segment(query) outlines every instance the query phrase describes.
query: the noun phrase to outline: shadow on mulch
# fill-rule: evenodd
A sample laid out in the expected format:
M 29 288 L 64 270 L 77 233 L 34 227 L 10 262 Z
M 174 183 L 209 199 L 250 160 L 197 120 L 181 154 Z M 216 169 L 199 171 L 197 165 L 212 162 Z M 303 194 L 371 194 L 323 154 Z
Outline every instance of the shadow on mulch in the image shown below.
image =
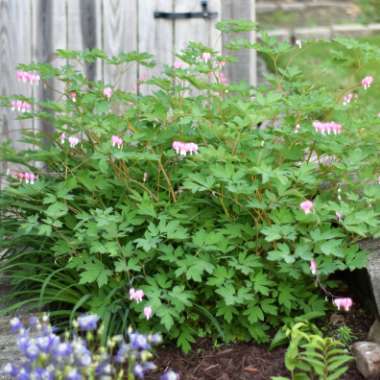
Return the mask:
M 170 368 L 180 374 L 180 380 L 270 380 L 272 376 L 289 376 L 284 364 L 284 356 L 286 348 L 279 348 L 269 352 L 266 346 L 257 345 L 253 343 L 242 343 L 222 346 L 217 349 L 213 348 L 210 341 L 202 340 L 194 345 L 192 353 L 185 355 L 178 348 L 167 346 L 158 350 L 155 362 L 158 366 L 159 374 Z M 329 330 L 333 330 L 343 324 L 350 326 L 357 340 L 363 340 L 366 336 L 373 319 L 368 313 L 358 308 L 349 313 L 335 313 L 330 315 L 327 325 Z M 350 369 L 340 380 L 359 380 L 363 379 L 356 369 L 353 362 Z M 147 380 L 155 380 L 159 378 L 157 372 L 146 377 Z

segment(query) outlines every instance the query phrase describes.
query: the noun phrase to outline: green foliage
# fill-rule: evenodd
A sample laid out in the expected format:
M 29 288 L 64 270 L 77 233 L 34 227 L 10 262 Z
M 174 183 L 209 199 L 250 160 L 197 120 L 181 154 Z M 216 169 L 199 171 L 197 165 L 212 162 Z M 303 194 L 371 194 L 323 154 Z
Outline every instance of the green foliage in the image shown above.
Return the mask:
M 364 23 L 379 22 L 380 20 L 380 1 L 378 0 L 358 0 L 356 1 L 360 7 L 361 11 L 361 16 L 360 14 L 361 21 L 366 22 Z
M 341 342 L 347 346 L 348 346 L 354 342 L 357 337 L 353 334 L 352 330 L 349 326 L 343 325 L 344 326 L 340 326 L 336 331 L 336 338 L 341 341 Z
M 162 75 L 144 81 L 152 90 L 149 96 L 121 91 L 115 82 L 111 99 L 104 97 L 105 83 L 88 81 L 78 62 L 91 63 L 99 60 L 120 70 L 121 75 L 133 60 L 150 67 L 153 61 L 147 54 L 131 53 L 109 58 L 99 50 L 82 52 L 58 51 L 67 64 L 54 67 L 49 64 L 22 66 L 24 70 L 39 70 L 43 81 L 53 78 L 62 82 L 62 94 L 54 101 L 23 99 L 33 104 L 33 111 L 19 115 L 20 119 L 41 119 L 54 125 L 55 134 L 47 136 L 40 132 L 24 130 L 24 140 L 30 147 L 16 153 L 8 142 L 2 146 L 0 158 L 13 165 L 8 187 L 1 194 L 0 250 L 6 250 L 0 269 L 15 287 L 10 306 L 3 313 L 20 306 L 48 308 L 62 318 L 73 317 L 77 312 L 88 311 L 100 315 L 104 322 L 106 335 L 112 335 L 130 325 L 142 331 L 157 328 L 187 351 L 195 338 L 206 336 L 225 341 L 250 340 L 269 341 L 269 331 L 291 321 L 299 314 L 323 315 L 327 305 L 316 289 L 309 268 L 311 257 L 316 259 L 321 280 L 339 270 L 353 270 L 365 266 L 366 256 L 355 243 L 359 238 L 379 235 L 380 188 L 376 181 L 380 171 L 378 156 L 379 138 L 377 113 L 354 105 L 344 108 L 337 93 L 314 85 L 296 69 L 289 67 L 270 79 L 268 87 L 253 88 L 245 84 L 224 84 L 220 64 L 233 60 L 199 44 L 192 43 L 178 55 L 185 67 L 167 67 Z M 311 124 L 316 119 L 343 123 L 343 133 L 337 136 L 316 134 Z M 255 47 L 276 59 L 293 47 L 264 36 L 262 44 Z M 200 147 L 197 155 L 179 156 L 172 148 L 173 141 L 195 142 Z M 13 175 L 18 171 L 38 173 L 36 184 L 22 183 Z M 131 303 L 127 295 L 131 287 L 143 289 L 146 295 L 142 303 Z M 253 25 L 231 23 L 221 27 L 236 32 L 247 31 Z M 306 215 L 299 207 L 306 198 L 314 201 L 314 211 Z M 73 147 L 59 138 L 62 133 L 80 138 L 79 144 Z M 147 304 L 153 308 L 153 319 L 146 321 L 142 312 Z M 114 134 L 123 138 L 122 149 L 112 146 L 111 139 Z M 358 83 L 357 92 L 365 101 L 372 90 L 363 91 Z M 327 156 L 335 157 L 329 164 L 318 160 Z M 11 99 L 1 98 L 3 105 L 9 108 Z M 345 216 L 338 222 L 336 211 Z M 205 52 L 211 55 L 209 60 L 202 59 Z M 256 128 L 262 121 L 266 127 Z
M 290 338 L 290 343 L 285 356 L 285 362 L 286 368 L 290 371 L 292 380 L 308 380 L 312 379 L 327 380 L 334 380 L 341 379 L 348 369 L 347 363 L 352 360 L 352 358 L 342 342 L 329 337 L 322 337 L 314 326 L 299 321 L 290 329 L 288 329 L 287 334 Z M 272 380 L 290 380 L 283 377 L 272 377 Z

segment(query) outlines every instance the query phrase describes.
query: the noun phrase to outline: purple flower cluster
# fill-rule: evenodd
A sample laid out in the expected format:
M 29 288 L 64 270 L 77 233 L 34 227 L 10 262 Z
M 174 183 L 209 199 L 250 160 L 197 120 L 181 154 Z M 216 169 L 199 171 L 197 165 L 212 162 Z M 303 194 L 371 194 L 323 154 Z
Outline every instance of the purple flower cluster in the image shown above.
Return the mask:
M 74 324 L 75 331 L 71 336 L 67 334 L 63 336 L 57 335 L 51 325 L 47 316 L 40 319 L 36 317 L 31 317 L 27 326 L 17 317 L 11 319 L 10 324 L 12 332 L 17 334 L 17 345 L 21 355 L 20 363 L 8 363 L 1 369 L 0 376 L 18 380 L 52 380 L 56 379 L 79 380 L 91 378 L 96 379 L 105 379 L 124 378 L 126 374 L 129 379 L 143 379 L 147 372 L 156 368 L 155 364 L 150 359 L 152 358 L 151 349 L 162 341 L 159 334 L 144 335 L 130 330 L 127 335 L 127 339 L 121 336 L 112 337 L 104 347 L 97 343 L 100 331 L 96 335 L 99 319 L 96 315 L 87 314 L 79 317 Z M 161 380 L 178 380 L 179 376 L 170 370 L 161 376 Z

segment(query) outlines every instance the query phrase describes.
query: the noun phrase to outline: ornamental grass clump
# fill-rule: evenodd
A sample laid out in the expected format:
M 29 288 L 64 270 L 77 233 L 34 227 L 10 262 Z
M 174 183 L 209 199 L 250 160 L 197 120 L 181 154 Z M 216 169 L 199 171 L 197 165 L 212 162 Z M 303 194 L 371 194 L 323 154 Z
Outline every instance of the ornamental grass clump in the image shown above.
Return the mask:
M 124 92 L 114 83 L 91 82 L 80 69 L 79 60 L 85 65 L 100 61 L 124 72 L 130 62 L 151 66 L 151 56 L 140 53 L 124 53 L 110 59 L 101 51 L 58 51 L 57 55 L 67 63 L 61 66 L 46 64 L 21 65 L 20 70 L 40 74 L 40 85 L 60 80 L 62 91 L 57 101 L 16 97 L 2 99 L 3 106 L 12 108 L 12 99 L 32 104 L 32 110 L 18 113 L 18 119 L 42 119 L 54 127 L 54 134 L 25 130 L 24 136 L 29 148 L 16 152 L 8 142 L 1 146 L 1 159 L 9 163 L 8 186 L 1 194 L 0 250 L 5 251 L 0 268 L 14 288 L 5 312 L 24 307 L 46 309 L 67 320 L 79 312 L 97 313 L 104 324 L 104 338 L 123 331 L 129 326 L 143 332 L 158 330 L 187 352 L 198 337 L 207 337 L 226 342 L 247 340 L 268 341 L 273 330 L 300 314 L 322 315 L 340 295 L 337 289 L 326 303 L 321 287 L 328 288 L 329 275 L 341 270 L 354 270 L 365 266 L 367 256 L 356 243 L 364 237 L 379 236 L 380 191 L 379 117 L 368 101 L 380 84 L 377 77 L 371 81 L 343 84 L 338 93 L 315 85 L 294 66 L 277 69 L 277 75 L 268 76 L 268 85 L 256 88 L 244 83 L 227 83 L 223 71 L 234 60 L 200 44 L 192 43 L 177 56 L 175 65 L 166 67 L 162 75 L 145 78 L 141 88 L 150 90 L 148 95 Z M 238 39 L 230 41 L 228 49 L 253 48 L 272 57 L 275 69 L 278 57 L 295 48 L 263 35 L 260 45 Z M 375 53 L 357 43 L 354 54 L 348 49 L 340 53 L 340 64 L 353 59 L 365 62 L 366 55 Z M 223 33 L 250 30 L 252 24 L 233 21 L 218 24 Z M 354 92 L 358 97 L 343 106 L 343 95 Z M 313 273 L 318 269 L 318 282 L 309 269 L 313 259 Z
M 80 316 L 73 324 L 72 333 L 66 333 L 61 336 L 57 334 L 55 329 L 51 326 L 49 318 L 45 315 L 40 319 L 36 317 L 31 317 L 27 326 L 17 317 L 11 319 L 10 323 L 12 332 L 17 334 L 17 346 L 21 356 L 14 361 L 6 364 L 1 370 L 2 375 L 12 379 L 23 380 L 31 379 L 52 380 L 80 380 L 101 379 L 108 380 L 126 379 L 130 380 L 143 379 L 148 372 L 157 368 L 151 360 L 153 356 L 151 352 L 152 348 L 161 342 L 161 336 L 157 334 L 144 335 L 130 330 L 125 337 L 121 335 L 110 338 L 104 346 L 100 344 L 101 331 L 102 327 L 98 327 L 99 316 L 89 314 Z M 172 371 L 168 371 L 161 376 L 161 380 L 177 380 L 179 376 Z

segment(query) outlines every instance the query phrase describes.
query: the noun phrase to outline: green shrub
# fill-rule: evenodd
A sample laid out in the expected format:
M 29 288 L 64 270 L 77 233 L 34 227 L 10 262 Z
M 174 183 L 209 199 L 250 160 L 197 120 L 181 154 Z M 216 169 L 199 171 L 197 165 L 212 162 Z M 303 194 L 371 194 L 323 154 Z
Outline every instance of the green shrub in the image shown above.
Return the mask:
M 8 177 L 9 186 L 1 193 L 0 206 L 2 216 L 0 249 L 6 250 L 1 267 L 16 289 L 6 312 L 20 307 L 49 308 L 53 316 L 65 318 L 83 310 L 102 316 L 105 335 L 111 335 L 131 325 L 143 332 L 156 327 L 187 351 L 198 336 L 209 336 L 226 341 L 246 340 L 267 341 L 271 330 L 298 315 L 306 313 L 323 313 L 327 303 L 315 288 L 309 267 L 310 260 L 315 258 L 322 279 L 339 270 L 359 268 L 365 266 L 366 256 L 355 243 L 359 238 L 378 234 L 380 199 L 378 147 L 379 139 L 377 115 L 363 112 L 354 101 L 344 108 L 337 93 L 314 86 L 294 68 L 283 69 L 278 77 L 272 77 L 267 88 L 253 88 L 245 84 L 226 84 L 221 73 L 223 62 L 232 60 L 194 42 L 178 56 L 182 63 L 166 69 L 162 76 L 149 79 L 146 84 L 156 89 L 151 95 L 136 95 L 118 90 L 115 83 L 110 99 L 103 83 L 89 81 L 79 69 L 78 62 L 87 63 L 101 60 L 124 71 L 127 64 L 136 61 L 149 66 L 152 58 L 144 54 L 127 52 L 112 58 L 97 50 L 82 52 L 58 51 L 58 55 L 69 62 L 61 68 L 43 64 L 21 66 L 23 70 L 39 71 L 44 84 L 53 78 L 63 83 L 64 90 L 58 101 L 41 101 L 19 97 L 11 98 L 33 103 L 33 111 L 20 114 L 19 119 L 37 118 L 49 121 L 56 131 L 51 137 L 25 130 L 25 140 L 34 147 L 16 153 L 9 143 L 2 146 L 1 159 L 14 164 Z M 265 37 L 257 49 L 276 58 L 282 53 L 291 51 L 292 47 Z M 343 126 L 342 134 L 336 124 L 324 124 L 331 134 L 318 134 L 311 124 L 316 120 L 340 122 Z M 131 287 L 145 291 L 143 302 L 130 304 L 128 294 Z M 154 316 L 148 322 L 141 311 L 149 304 Z M 26 183 L 25 172 L 38 174 L 34 184 Z M 373 90 L 364 91 L 357 83 L 359 97 L 368 98 Z M 311 213 L 299 206 L 306 200 L 312 201 Z M 220 28 L 235 31 L 240 25 L 224 23 Z M 179 153 L 199 148 L 197 154 L 176 154 L 172 143 Z M 236 40 L 230 47 L 234 49 L 248 44 Z M 11 99 L 3 99 L 4 105 L 9 107 Z
M 357 2 L 361 9 L 361 16 L 360 14 L 361 21 L 366 22 L 364 23 L 379 22 L 380 20 L 380 1 L 378 0 L 357 0 Z

